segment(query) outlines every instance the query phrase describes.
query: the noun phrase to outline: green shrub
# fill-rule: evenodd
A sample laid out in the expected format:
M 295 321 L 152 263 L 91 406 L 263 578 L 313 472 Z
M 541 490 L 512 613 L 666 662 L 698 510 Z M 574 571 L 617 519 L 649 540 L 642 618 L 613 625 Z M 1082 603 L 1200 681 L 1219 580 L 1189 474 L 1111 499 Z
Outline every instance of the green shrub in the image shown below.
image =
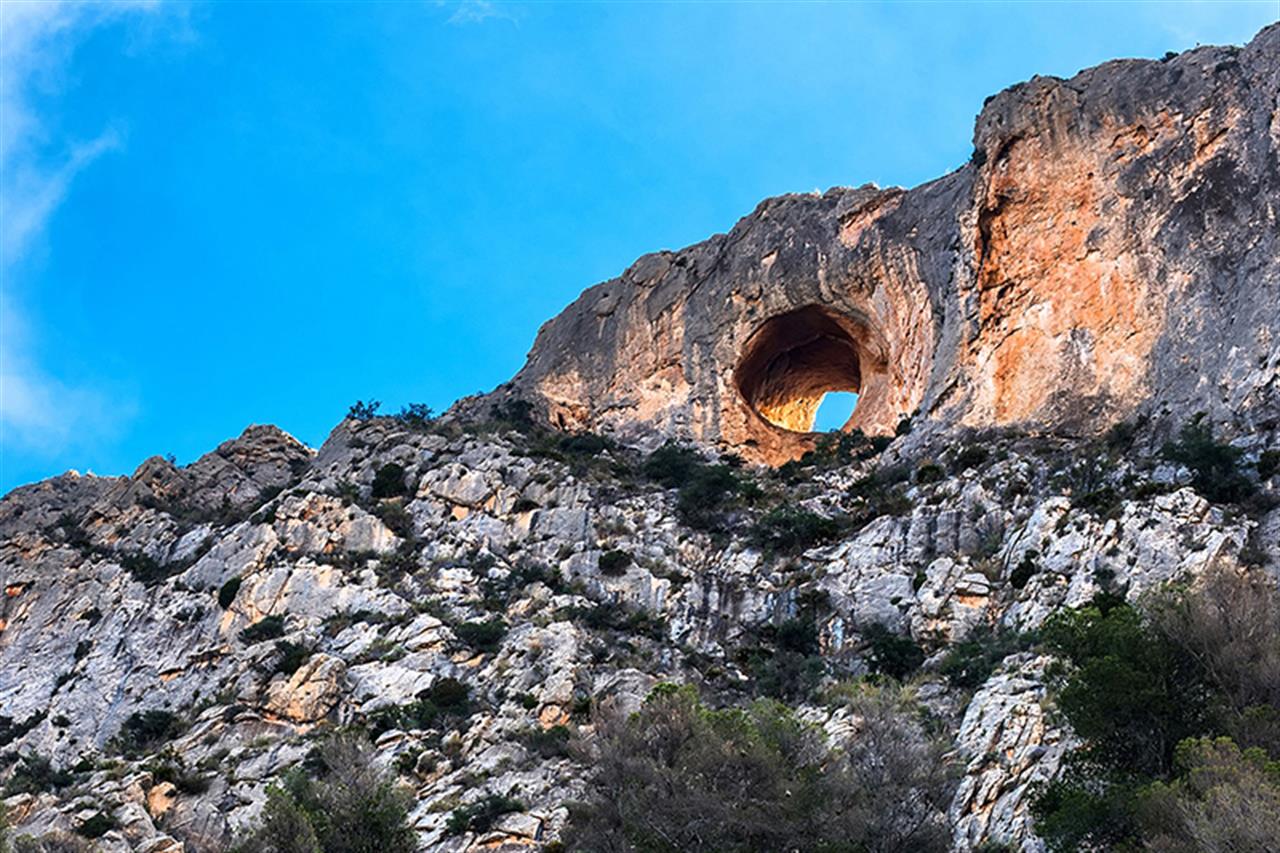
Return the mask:
M 74 782 L 74 777 L 70 772 L 55 768 L 48 758 L 35 753 L 26 753 L 19 758 L 4 789 L 6 797 L 21 794 L 37 794 L 66 787 Z
M 728 465 L 699 465 L 688 477 L 678 491 L 677 510 L 683 522 L 696 529 L 712 530 L 719 526 L 722 519 L 722 511 L 731 500 L 741 494 L 754 495 L 759 487 L 748 486 Z
M 626 551 L 614 549 L 605 552 L 599 557 L 598 566 L 601 573 L 610 576 L 620 576 L 625 574 L 626 569 L 632 562 L 632 556 Z
M 1033 549 L 1028 549 L 1024 554 L 1022 558 L 1010 573 L 1009 582 L 1016 589 L 1024 589 L 1030 580 L 1040 570 L 1037 562 L 1038 552 Z
M 989 459 L 989 452 L 987 448 L 980 445 L 968 445 L 954 455 L 952 462 L 952 471 L 957 474 L 971 468 L 977 468 Z
M 76 833 L 83 837 L 91 839 L 99 838 L 119 826 L 119 822 L 107 813 L 99 811 L 80 823 L 76 828 Z
M 494 427 L 500 429 L 509 429 L 526 435 L 534 432 L 539 428 L 534 419 L 534 405 L 529 401 L 521 399 L 511 399 L 492 406 L 490 412 Z
M 360 422 L 365 422 L 371 420 L 376 417 L 381 404 L 380 402 L 375 400 L 367 402 L 359 400 L 349 408 L 347 418 Z
M 1280 841 L 1280 766 L 1259 749 L 1242 750 L 1229 738 L 1193 738 L 1179 743 L 1174 756 L 1179 773 L 1172 783 L 1156 782 L 1140 791 L 1137 807 L 1138 822 L 1149 849 L 1175 853 L 1199 853 L 1203 851 L 1272 851 Z
M 614 601 L 606 601 L 587 607 L 568 609 L 566 614 L 569 618 L 581 620 L 584 626 L 593 630 L 608 630 L 628 634 L 645 636 L 655 640 L 664 639 L 666 632 L 666 623 L 662 617 L 641 609 L 632 610 Z
M 281 637 L 284 633 L 284 617 L 280 615 L 269 615 L 240 631 L 239 637 L 242 642 L 250 645 Z
M 1136 819 L 1137 789 L 1131 781 L 1113 779 L 1088 764 L 1073 760 L 1067 762 L 1060 778 L 1039 789 L 1030 809 L 1035 821 L 1035 830 L 1053 853 L 1073 853 L 1090 850 L 1123 850 L 1138 849 L 1140 834 Z
M 22 722 L 15 722 L 12 717 L 0 715 L 0 747 L 4 747 L 23 737 L 42 722 L 47 717 L 47 711 L 41 710 L 34 712 Z
M 755 500 L 760 494 L 759 487 L 741 477 L 727 464 L 708 464 L 695 450 L 667 443 L 648 456 L 642 466 L 642 471 L 646 477 L 668 488 L 678 488 L 677 509 L 682 521 L 694 529 L 713 530 L 718 528 L 723 520 L 723 513 L 736 499 Z
M 850 529 L 856 531 L 880 516 L 900 516 L 911 512 L 912 503 L 905 493 L 904 483 L 910 476 L 910 469 L 904 466 L 893 466 L 879 469 L 855 483 L 848 490 L 849 497 L 854 501 L 854 507 L 848 519 Z
M 827 671 L 826 661 L 821 657 L 818 630 L 813 618 L 795 618 L 783 622 L 776 627 L 770 626 L 760 632 L 760 644 L 741 647 L 735 654 L 735 659 L 744 669 L 749 677 L 748 685 L 754 694 L 789 701 L 796 701 L 810 698 L 818 687 Z
M 1256 466 L 1259 477 L 1264 481 L 1269 479 L 1278 472 L 1280 472 L 1280 450 L 1269 450 L 1260 454 Z
M 1174 747 L 1179 741 L 1205 732 L 1209 724 L 1209 698 L 1195 659 L 1149 627 L 1137 609 L 1110 596 L 1099 596 L 1093 605 L 1079 610 L 1059 612 L 1046 623 L 1042 634 L 1047 646 L 1075 666 L 1058 691 L 1058 704 L 1077 734 L 1087 741 L 1089 757 L 1100 765 L 1148 775 L 1161 775 L 1171 768 Z
M 395 417 L 400 422 L 412 428 L 422 430 L 429 428 L 435 416 L 434 412 L 431 407 L 420 403 L 412 403 L 403 407 Z
M 1116 596 L 1103 592 L 1087 608 L 1055 614 L 1042 629 L 1045 645 L 1068 663 L 1057 682 L 1057 705 L 1084 744 L 1066 760 L 1061 776 L 1042 790 L 1033 804 L 1037 832 L 1054 852 L 1140 845 L 1142 833 L 1136 817 L 1141 787 L 1152 779 L 1168 778 L 1174 768 L 1175 746 L 1184 739 L 1208 732 L 1215 723 L 1214 700 L 1197 659 L 1156 629 L 1139 612 Z
M 1239 464 L 1242 453 L 1237 447 L 1215 441 L 1211 428 L 1199 415 L 1183 426 L 1177 441 L 1166 443 L 1162 454 L 1170 460 L 1185 465 L 1193 474 L 1192 486 L 1202 495 L 1213 502 L 1234 503 L 1246 500 L 1254 494 L 1256 487 L 1240 470 Z
M 837 430 L 828 432 L 818 437 L 812 450 L 805 452 L 800 459 L 787 462 L 778 468 L 778 472 L 786 481 L 795 482 L 817 471 L 824 471 L 848 465 L 856 461 L 871 458 L 883 449 L 869 439 L 858 428 L 847 432 Z
M 224 610 L 229 609 L 234 602 L 242 584 L 242 577 L 236 576 L 225 582 L 220 588 L 218 594 L 218 602 L 220 607 Z
M 611 444 L 609 440 L 601 436 L 591 433 L 576 433 L 560 437 L 558 444 L 559 449 L 567 454 L 577 456 L 594 456 L 610 448 Z
M 119 564 L 137 580 L 147 586 L 152 586 L 167 579 L 185 568 L 184 564 L 178 563 L 163 565 L 153 558 L 143 552 L 134 552 L 118 555 Z
M 155 780 L 168 782 L 172 784 L 180 791 L 187 794 L 197 794 L 206 792 L 210 786 L 209 779 L 199 772 L 187 769 L 180 758 L 168 749 L 156 760 L 148 763 L 146 767 Z
M 413 853 L 418 849 L 416 836 L 408 819 L 412 798 L 399 788 L 393 775 L 381 770 L 374 762 L 370 746 L 353 735 L 337 735 L 322 744 L 315 752 L 314 778 L 298 768 L 284 775 L 279 784 L 269 788 L 266 804 L 256 824 L 233 850 L 239 853 Z
M 642 471 L 646 477 L 668 488 L 678 488 L 686 482 L 694 470 L 705 465 L 705 460 L 693 449 L 669 443 L 660 447 L 648 456 L 642 466 Z
M 556 725 L 546 729 L 536 728 L 524 732 L 519 738 L 523 745 L 531 751 L 545 758 L 557 758 L 569 756 L 569 743 L 572 736 L 571 730 L 566 725 Z
M 278 657 L 273 672 L 278 674 L 293 675 L 307 660 L 313 654 L 313 649 L 307 646 L 289 641 L 281 641 L 276 643 L 276 650 Z
M 929 461 L 922 463 L 916 468 L 915 479 L 917 483 L 923 485 L 941 481 L 946 475 L 944 469 L 939 465 Z
M 119 752 L 129 757 L 134 757 L 150 751 L 180 735 L 185 729 L 184 721 L 174 713 L 160 708 L 141 712 L 135 712 L 128 717 L 114 739 L 114 745 Z
M 475 802 L 459 807 L 452 812 L 445 827 L 449 834 L 455 835 L 467 832 L 483 833 L 491 829 L 497 819 L 509 813 L 524 811 L 525 805 L 520 801 L 504 795 L 490 794 Z
M 386 731 L 394 729 L 405 731 L 427 729 L 442 719 L 460 719 L 469 716 L 471 709 L 468 686 L 459 680 L 447 677 L 439 679 L 428 690 L 420 692 L 414 702 L 380 709 L 371 715 L 368 722 L 370 733 L 375 739 Z
M 745 670 L 749 678 L 748 685 L 754 695 L 787 701 L 801 701 L 812 697 L 826 673 L 826 663 L 820 655 L 808 655 L 780 648 L 776 649 L 761 645 L 742 648 L 734 657 Z
M 396 463 L 387 463 L 378 468 L 372 483 L 371 494 L 373 499 L 378 500 L 402 496 L 408 492 L 405 480 L 407 473 L 403 466 Z
M 414 537 L 414 524 L 412 514 L 397 501 L 386 501 L 378 504 L 374 510 L 374 514 L 396 535 L 407 541 L 412 541 Z
M 827 518 L 794 506 L 784 505 L 773 509 L 758 519 L 751 528 L 750 537 L 753 544 L 768 554 L 788 554 L 798 552 L 838 537 L 841 531 L 841 523 L 835 519 Z
M 455 713 L 468 707 L 469 688 L 465 683 L 457 679 L 449 677 L 444 677 L 437 680 L 429 690 L 428 697 L 438 707 L 451 713 Z
M 899 636 L 881 624 L 870 624 L 862 631 L 869 644 L 867 659 L 872 672 L 886 675 L 902 681 L 921 666 L 925 659 L 925 652 L 909 637 Z
M 507 632 L 507 624 L 498 617 L 483 621 L 475 620 L 458 624 L 453 627 L 454 634 L 461 642 L 480 652 L 488 653 L 496 650 L 500 645 Z
M 946 677 L 954 687 L 962 689 L 975 689 L 984 683 L 1007 656 L 1030 647 L 1031 637 L 1010 632 L 997 633 L 987 626 L 975 631 L 966 639 L 951 646 L 939 666 L 939 672 Z

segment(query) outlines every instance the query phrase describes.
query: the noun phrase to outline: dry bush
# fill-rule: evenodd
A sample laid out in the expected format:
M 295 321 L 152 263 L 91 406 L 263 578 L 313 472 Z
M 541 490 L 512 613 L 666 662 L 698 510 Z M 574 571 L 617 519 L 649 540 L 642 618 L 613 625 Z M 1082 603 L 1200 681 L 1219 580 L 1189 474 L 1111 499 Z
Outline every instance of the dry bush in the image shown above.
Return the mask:
M 821 730 L 799 721 L 785 704 L 763 699 L 743 709 L 715 710 L 703 706 L 692 688 L 663 685 L 630 717 L 611 716 L 600 719 L 590 757 L 595 763 L 591 803 L 576 805 L 566 841 L 568 848 L 596 853 L 673 852 L 741 853 L 764 850 L 811 850 L 877 853 L 946 851 L 950 845 L 944 813 L 953 787 L 938 745 L 926 733 L 899 693 L 860 692 L 846 698 L 862 720 L 857 734 L 844 744 L 828 744 Z
M 1155 626 L 1170 640 L 1191 655 L 1202 668 L 1207 680 L 1219 691 L 1228 705 L 1228 728 L 1242 745 L 1280 748 L 1280 595 L 1273 581 L 1262 571 L 1217 566 L 1204 575 L 1197 585 L 1188 590 L 1158 597 L 1150 608 Z
M 845 699 L 860 722 L 856 734 L 838 746 L 834 767 L 839 770 L 829 773 L 829 779 L 840 798 L 833 810 L 838 836 L 855 841 L 857 848 L 873 852 L 947 850 L 951 838 L 945 814 L 954 789 L 955 770 L 944 760 L 945 742 L 926 733 L 916 708 L 905 691 L 893 687 L 875 688 L 865 687 Z

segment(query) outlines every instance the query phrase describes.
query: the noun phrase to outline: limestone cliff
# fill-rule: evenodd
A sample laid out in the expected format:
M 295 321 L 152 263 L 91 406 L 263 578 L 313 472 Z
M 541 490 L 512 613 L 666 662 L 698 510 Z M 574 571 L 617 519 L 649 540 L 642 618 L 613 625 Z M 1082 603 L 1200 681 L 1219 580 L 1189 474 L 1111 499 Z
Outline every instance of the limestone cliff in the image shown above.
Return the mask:
M 680 251 L 646 255 L 618 278 L 593 287 L 541 329 L 524 368 L 495 395 L 527 398 L 553 425 L 633 436 L 660 434 L 707 443 L 773 464 L 802 453 L 818 402 L 827 390 L 857 390 L 860 404 L 846 427 L 890 433 L 900 417 L 916 413 L 934 424 L 1013 425 L 1056 432 L 1095 433 L 1139 411 L 1154 415 L 1206 411 L 1215 422 L 1240 431 L 1276 426 L 1280 359 L 1280 248 L 1276 201 L 1280 198 L 1280 26 L 1271 26 L 1244 48 L 1204 47 L 1160 61 L 1118 60 L 1082 72 L 1070 80 L 1039 77 L 990 98 L 977 120 L 972 161 L 951 174 L 911 190 L 864 187 L 770 199 L 726 233 Z
M 733 705 L 780 689 L 826 735 L 847 736 L 859 725 L 823 691 L 869 673 L 875 636 L 887 632 L 921 652 L 912 698 L 952 746 L 946 761 L 958 769 L 950 810 L 934 818 L 959 853 L 997 842 L 1026 853 L 1043 850 L 1028 813 L 1035 784 L 1053 778 L 1076 740 L 1057 714 L 1042 650 L 1024 644 L 958 686 L 941 663 L 959 641 L 1030 630 L 1103 591 L 1133 600 L 1166 583 L 1245 565 L 1274 577 L 1280 567 L 1280 26 L 1243 48 L 1202 48 L 1165 61 L 1108 63 L 1068 81 L 1040 79 L 1012 88 L 988 102 L 979 119 L 972 163 L 914 190 L 838 189 L 767 201 L 729 233 L 680 252 L 648 255 L 543 327 L 526 366 L 509 384 L 446 415 L 346 418 L 317 450 L 272 427 L 256 426 L 183 468 L 156 456 L 126 478 L 69 474 L 14 490 L 0 500 L 0 786 L 17 832 L 90 831 L 94 850 L 138 853 L 222 852 L 261 813 L 269 784 L 302 765 L 321 734 L 351 726 L 370 735 L 378 763 L 413 797 L 411 821 L 423 850 L 462 851 L 549 849 L 569 820 L 568 804 L 588 796 L 591 767 L 546 739 L 568 730 L 589 741 L 600 710 L 634 708 L 659 680 L 694 684 L 712 704 Z M 1216 502 L 1198 473 L 1161 447 L 1173 424 L 1204 411 L 1249 504 Z M 674 436 L 692 442 L 690 453 L 734 450 L 747 460 L 714 469 L 724 495 L 696 494 L 653 474 L 646 453 Z M 895 432 L 901 414 L 915 413 L 914 427 L 874 438 L 850 435 L 794 465 L 752 465 L 790 459 L 816 440 L 807 431 L 821 396 L 845 388 L 862 394 L 849 430 Z M 777 683 L 781 625 L 813 632 L 800 683 Z M 512 798 L 482 833 L 450 826 L 449 816 L 492 795 Z M 466 699 L 436 717 L 414 714 L 441 684 Z M 804 515 L 808 534 L 769 525 Z

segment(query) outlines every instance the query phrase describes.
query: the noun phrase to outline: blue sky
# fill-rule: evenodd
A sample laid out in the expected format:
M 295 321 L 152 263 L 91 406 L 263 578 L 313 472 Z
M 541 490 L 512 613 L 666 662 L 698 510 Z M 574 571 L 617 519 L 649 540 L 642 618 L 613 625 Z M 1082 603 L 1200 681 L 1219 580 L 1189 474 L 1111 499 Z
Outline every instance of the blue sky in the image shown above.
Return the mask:
M 391 3 L 3 4 L 0 18 L 0 490 L 72 469 L 128 474 L 148 455 L 170 453 L 187 462 L 253 423 L 272 422 L 316 446 L 356 398 L 445 407 L 458 396 L 489 389 L 518 370 L 539 326 L 589 285 L 616 275 L 642 252 L 685 245 L 726 229 L 768 195 L 868 182 L 913 186 L 956 168 L 969 156 L 973 119 L 986 96 L 1037 73 L 1063 76 L 1115 56 L 1155 57 L 1202 43 L 1240 43 L 1280 15 L 1275 0 L 1253 3 L 623 4 Z

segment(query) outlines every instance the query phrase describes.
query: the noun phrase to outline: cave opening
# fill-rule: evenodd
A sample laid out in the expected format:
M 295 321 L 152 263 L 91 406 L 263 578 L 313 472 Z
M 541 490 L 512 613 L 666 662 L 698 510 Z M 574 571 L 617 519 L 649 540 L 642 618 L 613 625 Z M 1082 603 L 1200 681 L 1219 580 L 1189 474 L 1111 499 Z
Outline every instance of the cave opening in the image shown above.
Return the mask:
M 851 419 L 862 384 L 859 350 L 852 323 L 819 306 L 808 306 L 769 319 L 754 332 L 747 342 L 735 373 L 735 381 L 744 399 L 761 418 L 779 428 L 795 432 L 813 432 L 822 408 L 821 429 L 843 428 Z M 846 410 L 842 421 L 837 413 L 842 407 Z

